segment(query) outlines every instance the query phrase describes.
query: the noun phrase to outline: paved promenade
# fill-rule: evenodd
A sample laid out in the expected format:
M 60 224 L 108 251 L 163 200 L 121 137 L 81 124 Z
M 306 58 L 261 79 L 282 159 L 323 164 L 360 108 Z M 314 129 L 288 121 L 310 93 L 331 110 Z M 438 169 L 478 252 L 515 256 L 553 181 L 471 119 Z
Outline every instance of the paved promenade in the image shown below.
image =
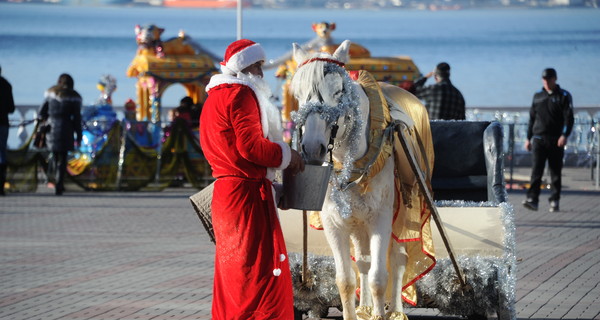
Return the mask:
M 196 190 L 184 188 L 171 189 L 161 192 L 100 192 L 68 191 L 61 197 L 54 196 L 52 190 L 40 185 L 37 193 L 13 194 L 0 198 L 0 320 L 103 319 L 210 319 L 213 247 L 187 199 Z M 509 200 L 515 207 L 518 266 L 516 311 L 519 319 L 600 319 L 600 191 L 595 190 L 589 169 L 565 169 L 561 213 L 549 213 L 544 192 L 539 212 L 527 211 L 520 206 L 525 191 L 516 190 L 509 192 Z M 411 319 L 449 319 L 454 317 L 442 316 L 434 309 L 408 309 Z M 515 177 L 528 176 L 528 169 L 515 170 Z M 339 318 L 339 314 L 333 311 L 330 316 Z

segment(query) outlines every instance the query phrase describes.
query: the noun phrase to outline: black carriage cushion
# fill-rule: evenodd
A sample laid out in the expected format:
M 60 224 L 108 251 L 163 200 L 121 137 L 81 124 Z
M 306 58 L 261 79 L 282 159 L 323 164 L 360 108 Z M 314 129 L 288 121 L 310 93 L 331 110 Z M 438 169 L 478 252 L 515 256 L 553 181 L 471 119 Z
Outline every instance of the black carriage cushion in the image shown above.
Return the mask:
M 484 148 L 484 132 L 491 123 L 486 121 L 431 121 L 432 138 L 434 146 L 435 158 L 432 182 L 435 200 L 459 200 L 486 201 L 488 197 L 488 178 Z
M 433 177 L 457 177 L 479 175 L 486 175 L 485 154 L 484 155 L 483 137 L 485 129 L 489 126 L 490 122 L 484 121 L 475 122 L 469 121 L 431 121 L 431 127 L 435 153 L 435 157 Z

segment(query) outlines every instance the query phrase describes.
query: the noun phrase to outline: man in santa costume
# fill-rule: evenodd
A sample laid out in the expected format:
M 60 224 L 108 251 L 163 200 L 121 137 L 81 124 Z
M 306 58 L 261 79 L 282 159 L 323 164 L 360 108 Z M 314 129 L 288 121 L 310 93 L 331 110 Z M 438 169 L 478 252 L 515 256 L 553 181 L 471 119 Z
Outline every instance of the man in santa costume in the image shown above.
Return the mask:
M 200 137 L 203 152 L 211 166 L 216 179 L 211 207 L 216 246 L 212 314 L 213 320 L 264 320 L 268 319 L 293 320 L 293 297 L 291 277 L 284 240 L 277 214 L 274 189 L 272 183 L 276 170 L 288 169 L 295 173 L 304 170 L 304 163 L 298 152 L 290 148 L 283 140 L 279 110 L 270 102 L 271 90 L 263 78 L 262 65 L 266 59 L 264 51 L 260 44 L 243 38 L 228 45 L 221 67 L 223 73 L 212 77 L 206 89 L 208 93 L 201 116 Z

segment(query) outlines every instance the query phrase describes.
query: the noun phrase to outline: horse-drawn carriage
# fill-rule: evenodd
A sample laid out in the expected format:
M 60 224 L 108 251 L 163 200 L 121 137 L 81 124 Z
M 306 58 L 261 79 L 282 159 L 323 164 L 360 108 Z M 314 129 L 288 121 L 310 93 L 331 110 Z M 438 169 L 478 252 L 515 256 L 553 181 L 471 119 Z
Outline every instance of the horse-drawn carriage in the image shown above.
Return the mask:
M 404 304 L 416 307 L 436 307 L 443 313 L 481 317 L 496 312 L 501 319 L 515 319 L 514 303 L 515 271 L 513 211 L 506 199 L 502 175 L 502 131 L 499 124 L 461 121 L 430 122 L 424 107 L 416 97 L 399 87 L 378 82 L 367 72 L 350 73 L 343 67 L 348 58 L 349 41 L 345 41 L 331 54 L 326 52 L 308 53 L 295 44 L 294 57 L 298 66 L 291 87 L 300 107 L 293 117 L 298 129 L 294 144 L 301 150 L 310 169 L 286 181 L 284 172 L 284 200 L 289 208 L 299 209 L 280 212 L 294 283 L 294 299 L 298 317 L 305 313 L 312 317 L 324 317 L 332 306 L 342 310 L 344 319 L 406 319 Z M 325 188 L 310 185 L 313 167 L 329 167 L 331 161 L 334 170 Z M 190 197 L 210 234 L 209 209 L 200 194 Z M 308 205 L 286 202 L 286 197 L 309 199 L 316 189 L 324 189 L 328 193 L 317 196 L 325 202 Z M 310 225 L 324 231 L 308 229 L 308 210 L 320 210 L 311 215 Z M 446 196 L 435 203 L 434 194 Z M 431 216 L 437 228 L 430 229 Z
M 308 162 L 314 164 L 327 160 L 327 154 L 338 169 L 331 179 L 318 219 L 311 219 L 311 227 L 324 227 L 324 231 L 307 231 L 300 237 L 296 226 L 307 220 L 306 211 L 281 214 L 289 252 L 303 253 L 290 256 L 294 279 L 296 308 L 313 316 L 323 316 L 331 305 L 341 308 L 346 319 L 406 319 L 402 301 L 416 307 L 435 306 L 443 312 L 467 316 L 485 316 L 492 312 L 504 319 L 514 318 L 515 259 L 512 208 L 506 202 L 502 171 L 502 127 L 497 123 L 454 121 L 429 123 L 425 109 L 417 99 L 406 91 L 384 83 L 374 83 L 372 76 L 364 72 L 354 77 L 341 67 L 347 60 L 349 44 L 346 40 L 332 55 L 325 53 L 310 54 L 295 46 L 295 58 L 299 66 L 291 86 L 300 107 L 294 119 L 298 126 L 297 144 Z M 284 182 L 285 194 L 311 191 L 294 189 L 295 181 L 306 178 L 295 178 L 289 183 Z M 355 276 L 358 280 L 359 305 L 355 308 Z M 434 218 L 438 232 L 432 232 L 429 226 L 429 216 Z M 433 193 L 438 193 L 438 203 L 434 203 Z M 308 209 L 300 202 L 295 208 Z M 451 242 L 459 244 L 454 250 Z
M 446 121 L 431 121 L 431 127 L 435 156 L 432 183 L 436 208 L 443 224 L 449 243 L 452 247 L 454 258 L 450 257 L 447 246 L 436 225 L 432 230 L 435 252 L 436 266 L 416 283 L 418 301 L 410 307 L 423 308 L 436 308 L 443 314 L 464 316 L 474 319 L 495 315 L 500 319 L 514 319 L 514 292 L 516 279 L 514 225 L 513 209 L 507 201 L 502 178 L 502 128 L 498 122 Z M 324 317 L 331 307 L 342 307 L 335 282 L 335 263 L 324 233 L 313 225 L 308 211 L 307 222 L 303 221 L 306 214 L 301 210 L 289 210 L 280 212 L 294 281 L 295 305 L 299 317 L 305 313 L 312 317 Z M 461 286 L 452 259 L 455 259 L 466 281 L 466 287 Z M 311 226 L 302 230 L 298 226 L 307 223 Z

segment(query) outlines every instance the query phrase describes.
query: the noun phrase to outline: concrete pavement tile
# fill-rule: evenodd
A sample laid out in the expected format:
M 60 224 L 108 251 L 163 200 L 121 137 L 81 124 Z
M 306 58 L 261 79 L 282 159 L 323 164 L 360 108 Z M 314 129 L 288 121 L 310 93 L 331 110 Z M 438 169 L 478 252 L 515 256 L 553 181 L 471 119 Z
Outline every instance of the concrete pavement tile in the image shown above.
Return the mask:
M 0 201 L 0 319 L 62 319 L 210 319 L 214 249 L 187 199 L 196 190 L 188 189 L 169 189 L 164 192 L 69 192 L 60 198 L 48 193 L 10 195 Z M 550 317 L 554 319 L 593 319 L 599 317 L 599 264 L 600 192 L 579 191 L 574 183 L 587 184 L 565 177 L 566 186 L 561 201 L 561 213 L 527 211 L 519 206 L 525 192 L 510 192 L 509 199 L 515 209 L 518 265 L 516 312 L 519 319 Z M 435 309 L 408 309 L 407 314 L 414 318 L 448 318 Z M 332 310 L 331 315 L 339 319 L 339 311 Z

